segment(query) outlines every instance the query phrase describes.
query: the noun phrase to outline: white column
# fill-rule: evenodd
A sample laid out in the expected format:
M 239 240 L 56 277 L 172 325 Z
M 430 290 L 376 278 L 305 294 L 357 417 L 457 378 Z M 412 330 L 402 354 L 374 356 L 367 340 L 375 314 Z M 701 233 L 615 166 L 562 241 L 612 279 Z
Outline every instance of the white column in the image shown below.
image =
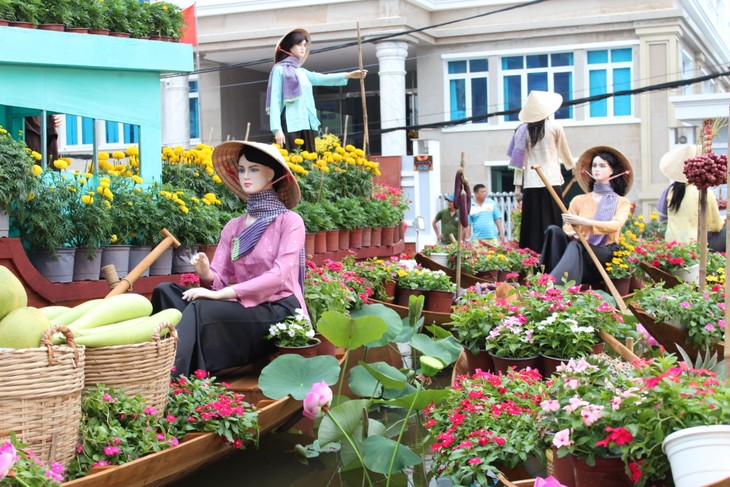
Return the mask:
M 161 79 L 161 91 L 162 111 L 161 130 L 162 146 L 175 146 L 180 145 L 184 147 L 188 147 L 190 138 L 189 127 L 189 91 L 188 76 L 176 76 Z
M 408 51 L 407 42 L 397 41 L 384 41 L 376 43 L 376 53 L 379 63 L 380 99 L 380 106 L 381 128 L 404 126 L 406 122 L 406 95 L 405 78 L 406 74 L 405 63 Z M 381 154 L 385 156 L 390 155 L 407 155 L 406 136 L 405 130 L 382 133 L 381 140 L 382 147 Z

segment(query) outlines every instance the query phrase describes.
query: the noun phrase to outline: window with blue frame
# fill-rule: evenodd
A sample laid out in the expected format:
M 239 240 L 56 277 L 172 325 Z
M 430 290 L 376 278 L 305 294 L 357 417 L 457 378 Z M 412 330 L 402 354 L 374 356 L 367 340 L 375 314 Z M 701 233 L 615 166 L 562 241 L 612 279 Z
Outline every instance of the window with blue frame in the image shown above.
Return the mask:
M 191 76 L 189 82 L 189 117 L 190 139 L 200 141 L 200 120 L 199 97 L 199 89 L 197 76 Z
M 507 56 L 501 57 L 502 67 L 502 78 L 504 110 L 519 110 L 530 91 L 536 90 L 560 93 L 564 100 L 572 100 L 573 89 L 574 55 L 571 51 L 562 53 Z M 555 114 L 556 119 L 568 119 L 573 117 L 572 106 L 563 106 Z M 505 121 L 518 121 L 518 113 L 505 116 Z
M 632 48 L 619 48 L 617 49 L 591 50 L 587 52 L 589 95 L 594 96 L 631 89 L 631 73 L 633 62 Z M 594 118 L 632 116 L 632 97 L 627 95 L 606 98 L 590 102 L 589 116 Z
M 456 120 L 488 114 L 488 59 L 466 59 L 464 60 L 447 61 L 447 79 L 449 94 L 448 105 L 449 120 Z M 487 123 L 489 119 L 476 120 L 471 123 Z
M 102 150 L 119 148 L 130 145 L 139 144 L 139 126 L 116 122 L 108 121 L 103 121 L 97 134 L 99 141 L 98 147 Z M 87 117 L 65 114 L 65 144 L 61 151 L 88 149 L 94 142 L 94 120 Z

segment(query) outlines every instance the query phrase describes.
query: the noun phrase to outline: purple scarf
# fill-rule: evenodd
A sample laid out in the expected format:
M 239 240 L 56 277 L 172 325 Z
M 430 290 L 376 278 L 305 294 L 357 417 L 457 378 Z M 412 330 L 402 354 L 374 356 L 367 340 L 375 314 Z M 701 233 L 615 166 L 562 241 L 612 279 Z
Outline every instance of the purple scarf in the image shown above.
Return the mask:
M 507 155 L 510 156 L 510 160 L 509 167 L 520 170 L 524 170 L 525 158 L 529 140 L 529 135 L 527 129 L 527 124 L 521 124 L 516 130 L 511 140 L 507 151 Z
M 285 58 L 274 65 L 281 65 L 283 72 L 283 81 L 282 92 L 284 105 L 291 104 L 302 95 L 300 82 L 296 72 L 300 65 L 300 60 L 294 56 L 289 55 Z M 266 111 L 269 112 L 271 99 L 271 80 L 275 69 L 272 69 L 269 77 L 266 100 Z
M 612 219 L 616 210 L 618 202 L 618 195 L 614 192 L 610 183 L 599 183 L 595 182 L 593 192 L 603 195 L 599 202 L 593 219 L 599 221 L 608 221 Z M 588 238 L 588 244 L 595 246 L 599 246 L 604 245 L 608 238 L 608 235 L 599 235 L 591 234 Z

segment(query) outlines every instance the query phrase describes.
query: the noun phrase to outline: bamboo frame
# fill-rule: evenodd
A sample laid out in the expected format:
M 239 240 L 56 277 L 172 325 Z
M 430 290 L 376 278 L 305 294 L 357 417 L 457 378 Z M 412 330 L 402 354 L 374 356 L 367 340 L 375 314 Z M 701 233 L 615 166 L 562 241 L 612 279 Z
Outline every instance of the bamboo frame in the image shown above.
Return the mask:
M 611 294 L 614 298 L 620 310 L 626 314 L 628 311 L 625 303 L 607 274 L 601 262 L 600 262 L 585 238 L 580 232 L 576 232 L 577 236 L 599 272 Z M 601 330 L 599 333 L 600 338 L 627 361 L 632 362 L 639 359 L 631 350 L 605 331 Z M 568 210 L 547 179 L 539 166 L 531 166 L 536 171 L 556 203 L 563 213 L 567 213 Z
M 363 144 L 363 149 L 368 159 L 371 151 L 370 150 L 368 120 L 366 96 L 365 83 L 364 76 L 361 75 L 360 80 L 360 87 L 362 103 L 364 135 Z M 358 52 L 358 65 L 361 72 L 364 70 L 363 63 L 362 46 L 360 26 L 359 22 L 357 22 Z

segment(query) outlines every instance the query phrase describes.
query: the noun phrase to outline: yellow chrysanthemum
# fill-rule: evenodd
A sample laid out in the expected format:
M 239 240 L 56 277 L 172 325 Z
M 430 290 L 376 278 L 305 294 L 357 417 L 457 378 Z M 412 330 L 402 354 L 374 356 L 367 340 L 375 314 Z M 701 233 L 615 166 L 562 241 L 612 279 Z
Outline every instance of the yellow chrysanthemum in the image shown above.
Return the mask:
M 222 181 L 218 175 L 214 175 L 212 178 L 212 180 L 216 183 L 222 183 Z
M 35 164 L 31 167 L 31 172 L 32 176 L 37 177 L 41 175 L 42 173 L 42 169 L 39 165 Z
M 296 138 L 294 141 L 295 144 L 300 146 L 304 145 L 304 140 L 300 138 Z
M 93 204 L 94 200 L 92 196 L 88 194 L 81 196 L 81 202 L 87 205 L 89 205 Z
M 129 156 L 137 156 L 139 153 L 139 148 L 135 146 L 129 146 L 125 151 L 125 153 Z
M 110 154 L 107 152 L 103 152 L 103 151 L 98 153 L 98 157 L 100 161 L 104 161 L 109 159 L 110 158 Z
M 112 234 L 114 235 L 111 235 L 110 242 L 113 244 L 117 242 L 118 240 L 118 238 L 116 234 Z
M 137 175 L 134 175 L 130 178 L 134 181 L 133 182 L 139 185 L 143 183 L 143 179 L 141 177 Z
M 60 159 L 53 161 L 53 164 L 55 168 L 60 170 L 68 168 L 69 163 L 62 159 Z
M 124 159 L 126 156 L 124 152 L 118 151 L 114 151 L 112 154 L 112 158 L 119 160 L 120 159 Z
M 30 155 L 34 160 L 39 161 L 42 159 L 42 155 L 39 153 L 35 151 L 31 151 Z

